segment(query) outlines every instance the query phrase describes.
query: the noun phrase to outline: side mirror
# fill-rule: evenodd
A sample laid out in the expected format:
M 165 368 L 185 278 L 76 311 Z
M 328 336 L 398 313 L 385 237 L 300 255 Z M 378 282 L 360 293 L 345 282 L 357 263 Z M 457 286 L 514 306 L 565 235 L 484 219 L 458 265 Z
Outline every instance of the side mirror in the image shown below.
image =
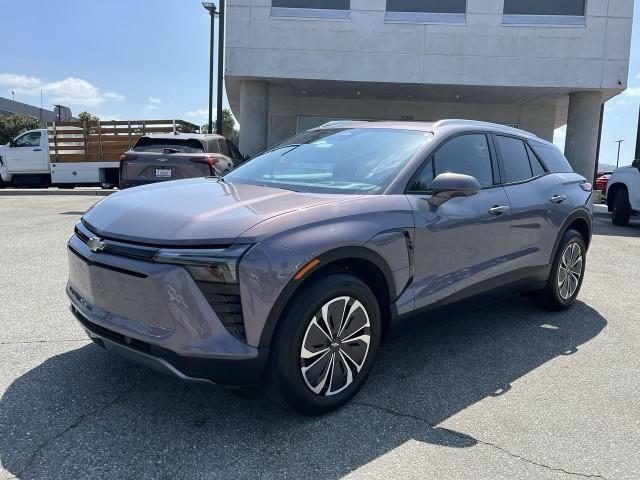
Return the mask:
M 632 163 L 632 167 L 637 168 L 639 171 L 640 169 L 640 159 L 635 159 Z
M 469 196 L 475 195 L 481 190 L 481 186 L 477 179 L 471 176 L 457 173 L 444 173 L 437 176 L 431 184 L 430 189 L 434 194 L 430 200 L 433 205 L 439 205 L 454 197 Z
M 10 148 L 11 147 L 15 147 L 15 144 L 14 139 L 10 139 L 8 144 Z

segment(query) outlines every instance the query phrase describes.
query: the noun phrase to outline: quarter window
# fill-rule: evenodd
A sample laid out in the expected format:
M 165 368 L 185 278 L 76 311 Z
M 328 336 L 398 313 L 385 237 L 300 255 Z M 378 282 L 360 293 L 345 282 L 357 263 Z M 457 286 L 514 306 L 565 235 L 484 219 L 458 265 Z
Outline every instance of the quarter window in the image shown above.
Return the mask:
M 497 135 L 496 138 L 501 154 L 505 177 L 505 183 L 512 183 L 525 181 L 533 177 L 532 171 L 528 155 L 523 141 L 515 138 Z
M 429 13 L 442 13 L 449 14 L 453 13 L 464 14 L 466 11 L 466 0 L 387 0 L 387 12 L 406 12 Z
M 537 155 L 542 160 L 548 171 L 555 173 L 568 173 L 573 172 L 573 170 L 569 163 L 560 150 L 553 146 L 549 146 L 533 143 L 532 144 L 532 148 Z
M 315 9 L 338 10 L 350 10 L 350 0 L 272 0 L 272 6 L 278 8 L 294 8 Z
M 493 176 L 491 156 L 486 136 L 482 134 L 468 134 L 452 138 L 433 154 L 431 161 L 424 166 L 410 189 L 413 192 L 424 192 L 428 191 L 434 178 L 441 173 L 459 173 L 475 177 L 483 188 L 493 187 Z
M 585 0 L 504 0 L 504 15 L 553 15 L 576 16 L 584 16 L 585 8 Z

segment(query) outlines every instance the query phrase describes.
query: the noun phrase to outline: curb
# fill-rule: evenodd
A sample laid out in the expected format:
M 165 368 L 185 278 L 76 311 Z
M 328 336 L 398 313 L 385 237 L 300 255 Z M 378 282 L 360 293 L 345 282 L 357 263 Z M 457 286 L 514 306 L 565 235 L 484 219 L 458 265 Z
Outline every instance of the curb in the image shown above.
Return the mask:
M 0 189 L 0 196 L 107 196 L 117 192 L 115 190 L 88 190 L 66 189 L 57 189 Z

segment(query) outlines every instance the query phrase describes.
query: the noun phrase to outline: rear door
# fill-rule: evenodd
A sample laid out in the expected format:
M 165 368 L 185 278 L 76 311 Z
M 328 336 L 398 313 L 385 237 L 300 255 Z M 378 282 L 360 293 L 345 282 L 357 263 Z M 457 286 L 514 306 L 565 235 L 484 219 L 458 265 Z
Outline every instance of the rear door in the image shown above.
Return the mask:
M 509 250 L 511 255 L 509 280 L 530 279 L 546 280 L 551 255 L 560 227 L 569 214 L 563 204 L 563 182 L 560 176 L 551 173 L 547 170 L 526 140 L 518 137 L 494 133 L 494 139 L 500 162 L 501 174 L 506 192 L 512 209 L 512 218 Z
M 172 139 L 148 137 L 142 137 L 127 155 L 123 165 L 124 173 L 123 178 L 129 181 L 140 182 L 149 182 L 199 177 L 210 175 L 209 167 L 205 160 L 205 149 L 203 143 L 197 139 L 190 139 L 178 138 Z
M 7 149 L 6 156 L 7 167 L 9 172 L 13 174 L 22 174 L 45 173 L 49 173 L 48 152 L 45 144 L 46 139 L 41 131 L 31 131 L 23 134 L 16 138 L 12 146 Z
M 445 141 L 425 163 L 409 186 L 407 193 L 414 210 L 415 225 L 414 254 L 414 285 L 415 305 L 417 309 L 437 304 L 442 304 L 504 285 L 507 270 L 511 216 L 508 199 L 500 181 L 496 159 L 487 133 L 469 133 L 456 136 Z M 483 189 L 474 196 L 453 198 L 439 205 L 430 202 L 432 194 L 429 190 L 430 184 L 437 175 L 446 172 L 460 173 L 476 177 Z

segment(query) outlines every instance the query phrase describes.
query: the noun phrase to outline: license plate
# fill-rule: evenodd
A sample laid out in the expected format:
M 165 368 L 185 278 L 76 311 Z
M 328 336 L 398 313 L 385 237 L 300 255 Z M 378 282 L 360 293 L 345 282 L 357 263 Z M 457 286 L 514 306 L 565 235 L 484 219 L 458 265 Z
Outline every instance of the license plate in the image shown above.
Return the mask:
M 156 177 L 163 178 L 168 178 L 172 177 L 172 170 L 168 168 L 157 168 L 156 167 L 155 172 Z

